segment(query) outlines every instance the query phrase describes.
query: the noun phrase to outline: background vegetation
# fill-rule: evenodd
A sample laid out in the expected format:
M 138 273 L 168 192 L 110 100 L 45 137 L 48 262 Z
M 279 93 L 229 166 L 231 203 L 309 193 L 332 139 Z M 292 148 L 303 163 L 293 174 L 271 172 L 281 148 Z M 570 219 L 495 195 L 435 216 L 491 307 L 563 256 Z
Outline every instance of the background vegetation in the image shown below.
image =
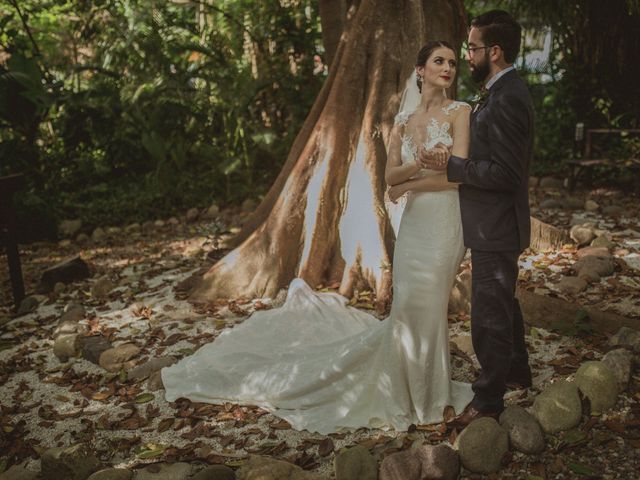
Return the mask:
M 0 175 L 18 172 L 26 174 L 28 187 L 18 198 L 20 213 L 25 222 L 24 240 L 55 236 L 55 225 L 63 218 L 81 218 L 86 226 L 113 225 L 168 216 L 194 206 L 223 205 L 262 195 L 277 175 L 295 136 L 323 82 L 324 73 L 313 60 L 323 52 L 316 0 L 164 0 L 0 0 Z M 576 121 L 586 122 L 587 126 L 639 127 L 640 85 L 634 73 L 634 57 L 640 49 L 640 12 L 636 1 L 614 0 L 605 3 L 592 0 L 526 2 L 466 0 L 470 16 L 496 6 L 513 10 L 526 27 L 525 52 L 540 48 L 548 31 L 552 40 L 547 58 L 535 64 L 519 62 L 519 69 L 527 76 L 536 106 L 538 124 L 534 173 L 561 172 L 574 149 L 573 134 Z M 610 147 L 620 156 L 638 156 L 640 145 L 633 138 L 623 138 Z M 462 71 L 460 97 L 467 100 L 475 93 L 466 71 Z M 625 181 L 616 170 L 614 181 Z

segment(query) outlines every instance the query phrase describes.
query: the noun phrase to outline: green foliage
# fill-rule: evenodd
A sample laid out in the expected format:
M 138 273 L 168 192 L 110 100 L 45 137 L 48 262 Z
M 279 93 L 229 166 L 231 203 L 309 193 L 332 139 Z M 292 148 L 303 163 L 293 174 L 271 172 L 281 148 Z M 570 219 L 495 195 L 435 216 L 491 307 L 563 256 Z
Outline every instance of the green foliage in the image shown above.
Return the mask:
M 51 217 L 80 217 L 89 225 L 115 224 L 173 214 L 192 206 L 204 206 L 215 200 L 221 204 L 263 194 L 277 175 L 293 140 L 323 81 L 313 74 L 313 58 L 320 41 L 317 5 L 310 0 L 293 0 L 289 2 L 259 2 L 244 0 L 159 2 L 152 0 L 104 0 L 98 1 L 40 0 L 0 1 L 0 65 L 0 119 L 6 127 L 0 130 L 0 173 L 25 172 L 29 185 L 28 194 L 43 200 Z

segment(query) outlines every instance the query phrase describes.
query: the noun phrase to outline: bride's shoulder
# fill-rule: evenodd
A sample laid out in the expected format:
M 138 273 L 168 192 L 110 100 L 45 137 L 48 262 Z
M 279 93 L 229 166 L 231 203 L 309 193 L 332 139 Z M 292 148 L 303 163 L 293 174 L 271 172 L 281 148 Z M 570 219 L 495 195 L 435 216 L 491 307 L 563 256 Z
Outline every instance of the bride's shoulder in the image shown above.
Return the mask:
M 460 101 L 455 101 L 455 100 L 443 107 L 443 110 L 445 114 L 449 115 L 461 109 L 465 109 L 469 111 L 471 110 L 471 106 L 468 103 Z
M 402 111 L 398 113 L 395 117 L 394 121 L 394 125 L 406 126 L 409 121 L 410 117 L 415 113 L 415 110 L 411 111 Z

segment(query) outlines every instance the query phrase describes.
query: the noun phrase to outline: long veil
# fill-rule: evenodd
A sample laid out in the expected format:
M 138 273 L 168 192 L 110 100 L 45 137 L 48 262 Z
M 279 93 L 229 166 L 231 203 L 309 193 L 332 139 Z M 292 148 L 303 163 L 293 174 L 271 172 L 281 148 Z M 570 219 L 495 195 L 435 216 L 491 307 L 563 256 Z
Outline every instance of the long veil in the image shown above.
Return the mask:
M 398 110 L 398 114 L 412 112 L 417 109 L 421 99 L 421 94 L 417 84 L 417 74 L 414 68 L 412 73 L 408 78 L 406 82 L 405 87 Z M 397 238 L 400 222 L 405 205 L 405 200 L 404 197 L 395 204 L 386 199 L 385 202 L 391 225 Z

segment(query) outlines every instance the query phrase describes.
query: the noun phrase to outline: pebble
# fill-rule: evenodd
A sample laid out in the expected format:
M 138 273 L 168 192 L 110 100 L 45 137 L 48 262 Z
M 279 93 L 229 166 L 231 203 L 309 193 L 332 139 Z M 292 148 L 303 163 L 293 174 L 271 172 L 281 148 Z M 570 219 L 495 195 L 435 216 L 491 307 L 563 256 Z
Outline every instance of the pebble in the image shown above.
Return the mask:
M 594 212 L 598 211 L 600 207 L 598 203 L 592 200 L 587 200 L 584 205 L 584 209 L 589 212 Z
M 535 418 L 522 407 L 513 405 L 506 408 L 500 416 L 499 422 L 502 427 L 508 432 L 510 444 L 514 449 L 526 454 L 537 454 L 542 452 L 545 447 L 545 439 L 541 427 Z
M 110 372 L 118 372 L 121 368 L 126 367 L 125 363 L 132 358 L 139 354 L 141 348 L 131 343 L 126 343 L 104 351 L 99 358 L 99 365 L 106 370 Z
M 87 480 L 131 480 L 133 477 L 133 472 L 129 470 L 123 469 L 109 468 L 107 469 L 101 470 L 92 474 Z
M 186 480 L 190 478 L 192 470 L 191 464 L 179 462 L 177 463 L 159 463 L 150 465 L 136 472 L 135 480 Z
M 45 451 L 41 458 L 41 473 L 43 478 L 47 480 L 86 480 L 88 476 L 100 468 L 100 462 L 86 445 L 79 443 L 66 448 L 60 447 L 51 448 Z
M 562 293 L 574 295 L 579 293 L 585 290 L 587 286 L 587 282 L 585 279 L 578 277 L 563 277 L 556 285 L 559 291 L 563 292 Z
M 533 405 L 533 414 L 538 421 L 544 432 L 549 433 L 554 433 L 573 428 L 579 424 L 582 416 L 582 407 L 577 385 L 564 380 L 560 380 L 551 384 L 541 393 L 535 397 Z
M 454 480 L 458 478 L 460 470 L 460 462 L 458 454 L 447 445 L 442 444 L 438 445 L 425 445 L 389 455 L 381 462 L 379 480 L 420 480 L 424 479 L 441 480 Z
M 224 465 L 212 465 L 207 467 L 200 471 L 191 478 L 191 480 L 235 480 L 236 476 L 234 470 Z
M 457 440 L 459 454 L 462 465 L 467 469 L 473 472 L 478 473 L 487 474 L 498 471 L 500 468 L 503 456 L 508 452 L 509 445 L 508 434 L 506 430 L 501 427 L 495 419 L 488 417 L 483 417 L 473 421 L 462 431 Z
M 640 353 L 640 331 L 627 327 L 621 327 L 616 334 L 611 337 L 608 342 L 608 345 L 612 347 L 623 347 L 631 350 L 637 353 Z
M 618 393 L 618 385 L 616 377 L 611 369 L 601 361 L 589 361 L 582 364 L 576 373 L 575 378 L 575 382 L 580 391 L 590 400 L 590 414 L 601 414 L 612 408 L 616 404 Z
M 251 456 L 248 462 L 239 469 L 236 473 L 237 480 L 321 480 L 320 476 L 305 471 L 300 467 L 289 462 L 283 461 L 261 456 Z M 350 477 L 350 480 L 360 480 L 360 477 Z
M 340 451 L 335 457 L 334 464 L 336 480 L 377 480 L 377 465 L 376 461 L 367 449 L 360 445 L 359 445 Z
M 79 338 L 78 334 L 72 333 L 59 335 L 54 341 L 53 350 L 54 355 L 62 362 L 66 362 L 70 358 L 78 355 L 80 348 Z
M 91 289 L 91 293 L 93 297 L 100 300 L 105 299 L 112 290 L 116 287 L 115 283 L 111 281 L 109 277 L 105 275 L 101 277 L 92 285 Z
M 106 239 L 106 235 L 105 231 L 101 228 L 97 227 L 93 232 L 91 236 L 92 241 L 98 243 L 102 242 Z
M 608 366 L 615 376 L 618 384 L 618 388 L 620 392 L 626 390 L 632 375 L 634 362 L 633 355 L 630 351 L 624 348 L 618 348 L 608 352 L 602 359 L 603 363 Z
M 177 359 L 172 356 L 162 357 L 154 358 L 141 365 L 138 366 L 128 372 L 128 379 L 138 380 L 146 378 L 155 372 L 157 372 L 164 368 L 176 363 Z

